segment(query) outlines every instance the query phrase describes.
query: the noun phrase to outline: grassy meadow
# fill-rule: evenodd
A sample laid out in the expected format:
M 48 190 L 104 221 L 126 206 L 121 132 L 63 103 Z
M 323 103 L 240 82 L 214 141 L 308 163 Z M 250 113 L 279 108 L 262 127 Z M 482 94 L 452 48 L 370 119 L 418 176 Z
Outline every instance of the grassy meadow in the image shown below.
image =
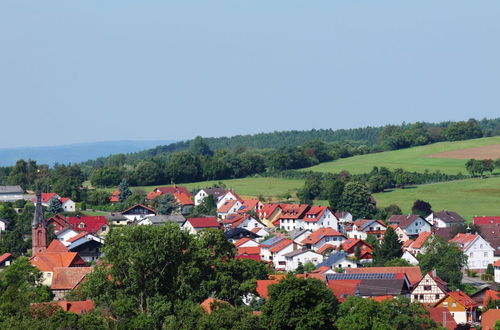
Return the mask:
M 343 170 L 346 170 L 353 174 L 357 174 L 369 172 L 375 166 L 379 167 L 383 166 L 391 169 L 402 168 L 408 171 L 424 172 L 426 169 L 432 172 L 439 170 L 443 173 L 450 174 L 466 173 L 465 166 L 466 159 L 435 158 L 427 157 L 430 155 L 448 151 L 492 145 L 496 144 L 500 144 L 500 136 L 453 142 L 442 142 L 429 145 L 379 153 L 356 156 L 323 163 L 315 166 L 303 169 L 312 171 L 337 173 Z

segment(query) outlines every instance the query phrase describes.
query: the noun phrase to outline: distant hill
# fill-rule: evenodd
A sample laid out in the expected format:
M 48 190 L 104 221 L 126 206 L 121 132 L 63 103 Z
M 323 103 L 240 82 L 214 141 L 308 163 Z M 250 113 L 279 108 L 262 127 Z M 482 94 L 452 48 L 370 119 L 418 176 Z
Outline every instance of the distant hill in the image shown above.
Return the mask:
M 135 141 L 112 141 L 89 143 L 83 143 L 55 146 L 33 147 L 5 148 L 0 148 L 0 166 L 10 166 L 15 164 L 18 159 L 31 159 L 35 160 L 40 164 L 47 164 L 52 165 L 56 163 L 64 164 L 75 163 L 119 153 L 131 153 L 155 147 L 161 145 L 170 144 L 175 141 L 170 140 L 139 140 Z

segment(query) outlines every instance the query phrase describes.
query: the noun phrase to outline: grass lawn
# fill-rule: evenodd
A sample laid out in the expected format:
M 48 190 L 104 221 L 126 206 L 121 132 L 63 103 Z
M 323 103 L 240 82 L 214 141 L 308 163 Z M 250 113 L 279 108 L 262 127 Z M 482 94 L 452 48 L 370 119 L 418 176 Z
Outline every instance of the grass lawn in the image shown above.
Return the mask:
M 343 170 L 346 170 L 353 174 L 366 173 L 370 171 L 375 166 L 384 166 L 390 169 L 402 168 L 408 171 L 413 171 L 422 172 L 426 169 L 432 172 L 438 170 L 447 174 L 456 174 L 461 173 L 466 174 L 465 165 L 466 159 L 433 158 L 425 157 L 429 155 L 447 151 L 464 149 L 496 144 L 500 144 L 500 136 L 493 137 L 453 142 L 442 142 L 428 145 L 393 151 L 364 155 L 341 159 L 330 162 L 323 163 L 315 166 L 303 169 L 312 171 L 337 173 Z
M 104 216 L 108 214 L 108 213 L 103 211 L 99 211 L 95 210 L 97 211 L 85 211 L 81 212 L 88 216 Z
M 430 203 L 433 209 L 439 211 L 445 209 L 457 212 L 469 221 L 474 216 L 500 215 L 500 177 L 492 177 L 483 179 L 471 179 L 433 184 L 423 185 L 374 194 L 378 207 L 385 207 L 391 204 L 396 204 L 400 206 L 404 213 L 409 213 L 414 201 L 418 199 L 424 200 Z

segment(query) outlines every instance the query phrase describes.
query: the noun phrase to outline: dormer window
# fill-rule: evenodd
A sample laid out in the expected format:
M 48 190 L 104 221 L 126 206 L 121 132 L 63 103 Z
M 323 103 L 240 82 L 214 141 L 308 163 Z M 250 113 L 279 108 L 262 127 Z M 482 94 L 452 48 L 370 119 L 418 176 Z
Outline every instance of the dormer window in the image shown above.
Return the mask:
M 78 227 L 81 228 L 85 228 L 85 224 L 82 222 L 80 223 L 79 223 Z

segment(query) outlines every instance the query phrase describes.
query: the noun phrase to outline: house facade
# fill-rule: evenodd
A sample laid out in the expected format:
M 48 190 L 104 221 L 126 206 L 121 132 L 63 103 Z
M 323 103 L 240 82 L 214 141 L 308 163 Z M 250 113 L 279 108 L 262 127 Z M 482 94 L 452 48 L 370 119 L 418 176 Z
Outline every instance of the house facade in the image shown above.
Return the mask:
M 411 301 L 417 301 L 423 304 L 427 305 L 436 303 L 445 297 L 448 291 L 447 287 L 447 283 L 438 277 L 435 273 L 429 272 L 423 278 L 414 288 L 411 293 Z
M 446 296 L 436 303 L 435 307 L 440 307 L 447 308 L 450 312 L 455 320 L 457 324 L 466 323 L 471 323 L 476 321 L 476 311 L 478 304 L 471 298 L 462 291 L 450 291 Z
M 294 271 L 298 268 L 300 264 L 304 265 L 310 262 L 315 265 L 323 261 L 323 257 L 322 255 L 310 250 L 296 250 L 289 253 L 283 255 L 285 259 L 286 264 L 285 265 L 285 271 Z
M 332 228 L 337 231 L 339 228 L 338 224 L 338 220 L 335 216 L 333 212 L 328 207 L 324 206 L 312 206 L 305 214 L 303 220 L 303 227 L 300 228 L 308 229 L 313 231 L 322 228 Z
M 392 215 L 388 220 L 389 224 L 399 226 L 410 238 L 418 236 L 421 232 L 430 232 L 432 227 L 428 221 L 421 217 L 417 215 Z
M 439 212 L 434 212 L 425 218 L 433 227 L 438 228 L 443 228 L 450 227 L 456 225 L 462 225 L 465 223 L 465 219 L 455 212 L 446 210 Z
M 475 234 L 466 233 L 466 234 L 459 233 L 452 239 L 448 242 L 456 243 L 461 249 L 468 258 L 467 265 L 468 269 L 477 270 L 485 270 L 489 264 L 494 264 L 494 253 L 495 249 L 492 248 L 490 244 L 479 235 Z
M 14 202 L 18 200 L 22 200 L 24 197 L 24 190 L 19 185 L 9 186 L 2 186 L 4 185 L 0 186 L 0 202 Z

